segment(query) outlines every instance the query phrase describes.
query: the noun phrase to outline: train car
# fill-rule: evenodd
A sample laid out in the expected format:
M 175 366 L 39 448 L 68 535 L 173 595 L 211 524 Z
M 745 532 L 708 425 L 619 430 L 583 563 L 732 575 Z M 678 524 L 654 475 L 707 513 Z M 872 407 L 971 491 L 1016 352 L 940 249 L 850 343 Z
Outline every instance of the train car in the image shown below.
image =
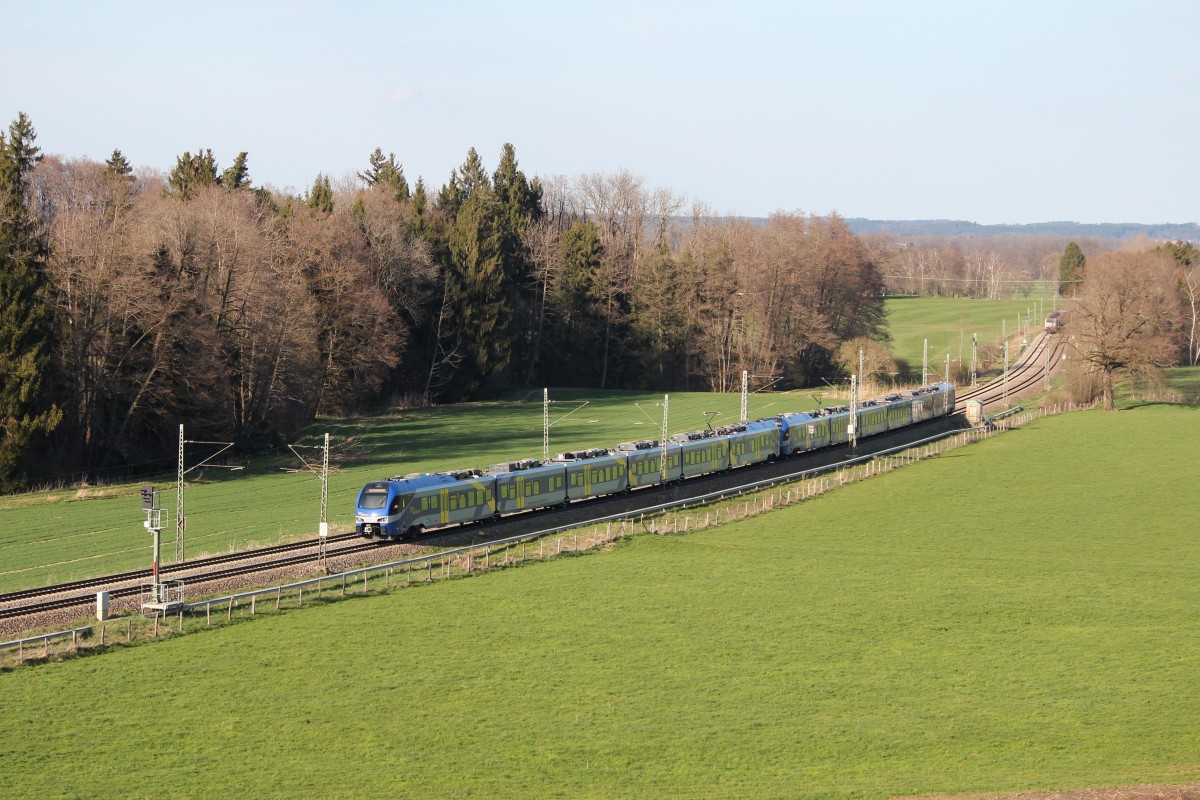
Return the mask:
M 665 482 L 670 483 L 682 479 L 681 449 L 678 445 L 669 443 L 664 446 L 657 441 L 641 441 L 621 443 L 616 450 L 626 457 L 628 481 L 630 488 L 659 484 Z
M 356 533 L 367 538 L 397 538 L 416 534 L 427 528 L 457 523 L 473 522 L 495 517 L 497 513 L 494 491 L 494 479 L 476 469 L 454 472 L 430 474 L 422 473 L 367 484 L 360 493 L 356 510 Z
M 565 467 L 567 500 L 573 500 L 623 492 L 628 488 L 627 461 L 625 455 L 615 454 L 607 449 L 592 449 L 588 450 L 560 453 L 554 461 Z
M 758 420 L 726 427 L 718 430 L 728 441 L 729 465 L 736 467 L 773 460 L 779 455 L 781 442 L 780 425 L 773 419 L 768 420 Z
M 560 463 L 545 464 L 535 460 L 524 460 L 494 465 L 486 472 L 494 478 L 494 491 L 496 512 L 501 514 L 565 504 L 567 500 L 566 483 L 566 467 Z
M 923 421 L 927 416 L 917 416 L 924 411 L 922 405 L 919 413 L 917 400 L 911 393 L 892 393 L 884 397 L 882 401 L 886 404 L 887 416 L 887 429 L 892 430 L 907 426 L 919 421 Z
M 671 442 L 679 446 L 682 465 L 682 474 L 684 478 L 693 477 L 723 471 L 730 467 L 728 438 L 720 435 L 715 430 L 707 430 L 672 435 Z
M 1047 334 L 1055 334 L 1060 333 L 1065 329 L 1067 320 L 1067 312 L 1064 310 L 1059 310 L 1051 313 L 1046 319 L 1044 325 L 1044 329 Z
M 861 437 L 872 435 L 887 431 L 889 427 L 889 407 L 887 403 L 871 399 L 864 401 L 857 411 L 856 430 L 856 436 Z
M 415 534 L 429 528 L 494 519 L 506 514 L 564 504 L 570 501 L 625 492 L 637 488 L 709 474 L 848 442 L 851 416 L 849 406 L 837 406 L 801 413 L 791 413 L 722 428 L 674 435 L 667 442 L 649 441 L 625 442 L 613 450 L 595 449 L 561 453 L 554 461 L 523 460 L 494 465 L 486 473 L 474 470 L 429 474 L 422 473 L 368 483 L 360 492 L 356 509 L 356 532 L 366 538 L 396 538 Z M 954 385 L 938 383 L 864 402 L 857 412 L 857 435 L 864 437 L 954 413 L 955 405 Z

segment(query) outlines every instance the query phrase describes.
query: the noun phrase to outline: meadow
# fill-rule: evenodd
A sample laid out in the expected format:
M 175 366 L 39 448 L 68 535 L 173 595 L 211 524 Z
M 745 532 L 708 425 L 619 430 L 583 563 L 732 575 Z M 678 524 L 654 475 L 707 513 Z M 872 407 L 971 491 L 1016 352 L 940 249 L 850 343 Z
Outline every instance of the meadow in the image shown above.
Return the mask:
M 929 339 L 930 367 L 938 377 L 943 374 L 946 355 L 955 363 L 970 364 L 972 335 L 978 333 L 980 347 L 1001 344 L 1005 332 L 1015 344 L 1018 330 L 1018 319 L 1032 313 L 1032 334 L 1039 333 L 1053 305 L 1053 298 L 1047 294 L 1034 294 L 1027 298 L 1021 297 L 1005 300 L 986 300 L 965 298 L 911 297 L 889 297 L 886 302 L 888 324 L 894 357 L 907 365 L 908 374 L 920 377 L 925 339 Z
M 331 433 L 333 470 L 329 488 L 329 521 L 334 532 L 352 528 L 354 498 L 366 481 L 414 472 L 485 466 L 502 461 L 540 456 L 542 449 L 541 391 L 520 391 L 501 401 L 412 410 L 339 420 L 318 420 L 302 443 L 310 460 L 319 462 L 319 451 L 311 449 L 325 432 Z M 0 497 L 0 592 L 149 567 L 151 550 L 138 495 L 141 482 Z M 284 472 L 303 465 L 289 453 L 279 457 L 254 459 L 241 473 L 213 469 L 188 475 L 186 553 L 191 558 L 315 535 L 319 514 L 320 481 L 309 472 Z M 552 395 L 551 453 L 661 435 L 662 394 L 555 389 Z M 984 342 L 990 331 L 999 339 L 1002 318 L 1011 317 L 1010 329 L 1035 300 L 986 301 L 951 298 L 889 298 L 889 318 L 898 354 L 920 368 L 922 339 L 929 336 L 932 350 L 958 338 L 958 330 L 979 331 Z M 739 418 L 738 394 L 675 393 L 669 399 L 671 432 L 699 429 Z M 751 395 L 751 417 L 812 408 L 834 396 L 827 388 Z M 175 474 L 169 473 L 147 481 L 161 489 L 160 504 L 170 512 L 162 540 L 164 564 L 174 561 Z M 191 466 L 214 450 L 189 445 L 186 463 Z
M 1200 683 L 1199 516 L 1193 502 L 1200 409 L 1146 405 L 1116 413 L 1084 412 L 1056 417 L 744 522 L 681 536 L 640 536 L 604 552 L 269 614 L 177 638 L 0 674 L 0 753 L 9 786 L 28 797 L 168 796 L 861 797 L 1187 781 L 1200 777 Z

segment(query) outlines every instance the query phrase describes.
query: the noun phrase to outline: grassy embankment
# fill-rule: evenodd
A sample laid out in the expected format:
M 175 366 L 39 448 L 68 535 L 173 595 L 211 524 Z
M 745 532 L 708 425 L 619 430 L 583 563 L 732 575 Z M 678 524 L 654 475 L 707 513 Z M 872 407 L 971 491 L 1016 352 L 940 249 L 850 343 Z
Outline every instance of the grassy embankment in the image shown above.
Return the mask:
M 1115 414 L 1089 412 L 1064 416 L 751 520 L 680 537 L 639 537 L 608 552 L 306 608 L 156 644 L 0 674 L 0 747 L 9 787 L 25 796 L 350 796 L 861 797 L 1191 780 L 1200 777 L 1199 605 L 1200 517 L 1194 503 L 1194 455 L 1200 445 L 1200 410 L 1148 406 Z

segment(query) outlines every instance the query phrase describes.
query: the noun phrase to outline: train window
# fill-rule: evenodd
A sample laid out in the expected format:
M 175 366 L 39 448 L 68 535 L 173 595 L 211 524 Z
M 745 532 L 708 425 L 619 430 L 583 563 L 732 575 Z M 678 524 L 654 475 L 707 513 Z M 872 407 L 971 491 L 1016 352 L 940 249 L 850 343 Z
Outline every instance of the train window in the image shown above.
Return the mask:
M 363 490 L 360 496 L 359 506 L 364 509 L 381 509 L 386 505 L 388 493 L 386 488 L 375 489 L 369 488 Z

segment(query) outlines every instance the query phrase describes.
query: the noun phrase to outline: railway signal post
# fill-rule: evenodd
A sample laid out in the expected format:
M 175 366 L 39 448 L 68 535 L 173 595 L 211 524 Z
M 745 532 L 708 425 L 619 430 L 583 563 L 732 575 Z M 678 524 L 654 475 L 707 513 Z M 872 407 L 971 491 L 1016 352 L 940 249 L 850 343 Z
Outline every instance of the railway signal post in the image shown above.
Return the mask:
M 183 603 L 183 581 L 164 582 L 161 578 L 160 570 L 161 558 L 161 534 L 166 522 L 167 513 L 159 506 L 158 495 L 153 486 L 143 486 L 140 491 L 142 509 L 146 517 L 142 526 L 152 534 L 152 566 L 149 602 L 142 605 L 143 613 L 150 612 L 166 614 L 178 609 Z

